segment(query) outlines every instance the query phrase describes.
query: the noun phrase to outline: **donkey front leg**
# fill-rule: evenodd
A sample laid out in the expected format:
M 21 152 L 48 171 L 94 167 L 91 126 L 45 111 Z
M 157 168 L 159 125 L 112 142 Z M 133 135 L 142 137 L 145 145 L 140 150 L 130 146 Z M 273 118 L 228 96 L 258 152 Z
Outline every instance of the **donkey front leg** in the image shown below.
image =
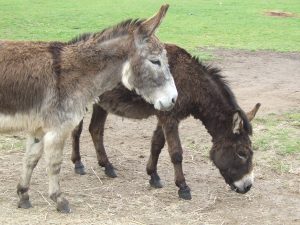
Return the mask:
M 179 190 L 178 193 L 179 197 L 183 199 L 190 200 L 191 198 L 190 188 L 188 186 L 185 181 L 185 177 L 184 176 L 182 166 L 182 159 L 183 161 L 182 153 L 183 153 L 179 135 L 178 126 L 178 122 L 175 120 L 169 120 L 163 124 L 163 129 L 168 145 L 168 149 L 170 157 L 174 167 L 175 175 L 175 183 L 178 188 L 179 186 Z
M 96 152 L 99 166 L 106 168 L 105 169 L 105 174 L 109 177 L 113 178 L 117 177 L 113 166 L 110 162 L 107 156 L 103 141 L 104 131 L 105 122 L 108 114 L 102 107 L 97 104 L 93 104 L 93 111 L 91 121 L 89 127 L 89 131 L 92 137 Z
M 60 189 L 59 179 L 59 175 L 63 158 L 63 149 L 66 137 L 66 135 L 63 135 L 61 132 L 51 131 L 46 133 L 44 137 L 44 147 L 45 157 L 47 165 L 49 180 L 49 197 L 56 203 L 57 211 L 64 213 L 69 213 L 70 211 L 69 205 L 68 201 L 64 198 Z
M 26 151 L 25 156 L 23 162 L 23 166 L 21 178 L 19 183 L 17 186 L 17 193 L 20 199 L 18 206 L 20 208 L 27 208 L 25 209 L 32 207 L 31 202 L 30 204 L 28 192 L 32 173 L 34 169 L 42 155 L 43 149 L 43 145 L 42 136 L 38 135 L 31 135 L 27 138 Z
M 151 177 L 150 178 L 149 182 L 152 187 L 157 188 L 162 188 L 163 186 L 161 182 L 160 178 L 157 172 L 157 167 L 158 159 L 162 149 L 163 148 L 165 143 L 165 139 L 163 131 L 161 126 L 159 122 L 158 123 L 156 129 L 153 134 L 151 144 L 151 148 L 150 157 L 149 157 L 146 170 L 147 170 L 147 174 Z

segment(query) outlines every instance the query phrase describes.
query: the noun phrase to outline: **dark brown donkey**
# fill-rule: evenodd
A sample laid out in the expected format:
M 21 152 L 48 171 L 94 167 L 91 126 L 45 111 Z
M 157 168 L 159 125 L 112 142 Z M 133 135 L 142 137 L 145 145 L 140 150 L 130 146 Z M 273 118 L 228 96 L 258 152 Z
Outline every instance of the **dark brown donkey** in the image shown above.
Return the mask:
M 177 102 L 172 110 L 168 112 L 159 112 L 134 93 L 127 90 L 121 85 L 117 88 L 100 96 L 99 103 L 94 105 L 92 117 L 89 128 L 96 150 L 99 165 L 105 167 L 105 171 L 108 176 L 112 177 L 116 176 L 112 165 L 108 160 L 103 143 L 103 135 L 105 122 L 108 112 L 124 117 L 139 119 L 143 119 L 155 114 L 158 119 L 157 127 L 152 137 L 151 152 L 147 167 L 147 172 L 151 177 L 150 182 L 151 186 L 158 188 L 162 187 L 157 171 L 157 164 L 159 155 L 167 140 L 169 153 L 175 170 L 175 182 L 179 189 L 179 197 L 186 199 L 191 199 L 190 189 L 186 183 L 182 168 L 182 148 L 179 137 L 178 126 L 180 121 L 191 115 L 195 118 L 201 120 L 212 137 L 213 146 L 210 152 L 210 158 L 219 169 L 225 180 L 233 189 L 240 193 L 245 193 L 250 189 L 253 182 L 252 163 L 252 154 L 251 143 L 249 136 L 252 132 L 252 128 L 246 115 L 243 110 L 239 107 L 232 92 L 223 79 L 218 69 L 206 66 L 193 57 L 183 49 L 174 45 L 166 45 L 170 68 L 174 78 L 179 93 Z M 82 128 L 82 120 L 77 129 L 73 131 L 73 149 L 72 160 L 75 164 L 75 171 L 80 174 L 84 174 L 84 168 L 81 162 L 79 147 L 79 139 Z M 259 103 L 250 113 L 250 120 L 254 117 L 259 105 Z
M 5 132 L 28 129 L 29 133 L 21 178 L 17 188 L 17 192 L 20 198 L 18 206 L 22 208 L 27 208 L 31 207 L 28 193 L 31 176 L 34 168 L 38 162 L 44 149 L 49 175 L 49 196 L 56 204 L 58 210 L 65 213 L 70 211 L 67 201 L 60 190 L 58 175 L 61 167 L 63 147 L 66 139 L 82 119 L 84 114 L 87 103 L 92 102 L 100 95 L 107 91 L 112 89 L 122 82 L 128 89 L 136 91 L 148 102 L 154 105 L 155 109 L 162 110 L 172 109 L 177 97 L 177 93 L 173 79 L 170 73 L 164 46 L 154 34 L 169 6 L 165 4 L 156 15 L 148 20 L 129 20 L 97 33 L 84 35 L 67 43 L 49 42 L 20 42 L 0 41 L 0 131 Z M 160 61 L 160 66 L 155 62 Z

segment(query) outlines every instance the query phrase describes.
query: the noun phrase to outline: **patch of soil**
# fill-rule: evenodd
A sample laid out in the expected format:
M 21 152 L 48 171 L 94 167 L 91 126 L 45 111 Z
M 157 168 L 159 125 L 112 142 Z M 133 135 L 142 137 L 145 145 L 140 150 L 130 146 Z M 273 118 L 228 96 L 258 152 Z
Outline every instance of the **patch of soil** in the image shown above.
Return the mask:
M 237 50 L 227 50 L 220 49 L 216 50 L 209 50 L 217 59 L 210 63 L 221 68 L 236 96 L 241 107 L 246 111 L 252 107 L 259 101 L 262 105 L 258 113 L 281 113 L 300 108 L 300 53 L 277 53 L 269 51 L 259 51 L 252 52 Z
M 297 15 L 293 13 L 280 11 L 268 11 L 264 13 L 266 14 L 265 15 L 269 16 L 278 17 L 297 17 Z
M 47 197 L 48 183 L 44 159 L 38 164 L 33 174 L 30 196 L 34 208 L 28 210 L 16 209 L 18 199 L 16 189 L 24 152 L 13 150 L 8 153 L 0 150 L 1 167 L 0 172 L 0 224 L 12 225 L 19 224 L 81 224 L 207 224 L 226 224 L 230 225 L 241 224 L 300 224 L 300 174 L 283 173 L 279 175 L 262 162 L 260 152 L 255 153 L 256 164 L 255 168 L 256 178 L 254 187 L 247 194 L 243 195 L 232 192 L 226 185 L 216 168 L 212 165 L 207 156 L 207 152 L 211 145 L 209 136 L 200 122 L 190 118 L 182 122 L 180 126 L 182 144 L 185 150 L 183 167 L 187 181 L 192 190 L 192 201 L 186 201 L 178 199 L 177 188 L 174 183 L 174 172 L 166 147 L 162 152 L 159 162 L 158 171 L 164 183 L 164 187 L 160 189 L 153 189 L 149 187 L 148 180 L 145 170 L 152 133 L 156 125 L 155 117 L 141 121 L 131 120 L 109 115 L 105 132 L 105 144 L 109 156 L 113 164 L 117 169 L 118 177 L 114 179 L 107 178 L 97 164 L 93 144 L 87 131 L 90 112 L 85 120 L 85 125 L 81 142 L 82 158 L 88 173 L 84 176 L 75 175 L 70 161 L 71 149 L 71 142 L 67 143 L 64 153 L 64 160 L 61 175 L 61 186 L 71 204 L 73 212 L 67 216 L 57 213 L 51 200 Z M 300 97 L 300 53 L 251 52 L 222 50 L 215 50 L 211 52 L 219 59 L 211 63 L 222 68 L 241 106 L 246 110 L 250 109 L 256 102 L 261 102 L 262 106 L 257 115 L 273 112 L 281 112 L 299 109 Z

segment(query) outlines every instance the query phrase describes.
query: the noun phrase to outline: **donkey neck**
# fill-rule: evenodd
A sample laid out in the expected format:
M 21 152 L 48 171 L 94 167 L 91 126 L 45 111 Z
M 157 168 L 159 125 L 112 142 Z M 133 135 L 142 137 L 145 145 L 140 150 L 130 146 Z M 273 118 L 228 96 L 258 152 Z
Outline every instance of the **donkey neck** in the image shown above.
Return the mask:
M 213 139 L 215 141 L 223 137 L 228 134 L 232 132 L 232 127 L 233 115 L 237 108 L 237 106 L 234 95 L 218 73 L 219 71 L 213 68 L 206 67 L 201 65 L 202 67 L 198 74 L 194 78 L 193 85 L 197 85 L 197 90 L 201 90 L 196 93 L 197 97 L 194 103 L 194 112 L 192 113 L 194 117 L 200 119 Z
M 226 109 L 227 106 L 223 107 L 215 106 L 208 104 L 201 104 L 200 106 L 199 104 L 198 115 L 193 116 L 196 118 L 200 119 L 206 128 L 208 132 L 212 137 L 214 142 L 215 141 L 228 134 L 232 129 L 233 111 L 228 108 Z M 210 103 L 213 104 L 215 103 Z
M 105 92 L 114 88 L 121 82 L 122 76 L 122 69 L 124 64 L 128 59 L 129 47 L 131 43 L 130 43 L 128 35 L 99 43 L 94 40 L 89 40 L 65 46 L 62 56 L 61 75 L 61 84 L 64 86 L 72 83 L 75 92 L 81 91 L 86 99 L 86 101 L 91 101 Z

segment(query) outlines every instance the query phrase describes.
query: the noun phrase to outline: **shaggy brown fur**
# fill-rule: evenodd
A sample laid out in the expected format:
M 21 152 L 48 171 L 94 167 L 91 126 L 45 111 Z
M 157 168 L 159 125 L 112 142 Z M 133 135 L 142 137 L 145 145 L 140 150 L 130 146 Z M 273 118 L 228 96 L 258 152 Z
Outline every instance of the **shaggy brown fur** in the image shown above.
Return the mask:
M 17 192 L 20 198 L 18 206 L 22 208 L 31 208 L 28 192 L 31 175 L 43 152 L 48 166 L 49 182 L 49 196 L 56 204 L 57 210 L 64 212 L 70 212 L 68 201 L 64 198 L 60 188 L 58 176 L 61 168 L 63 146 L 66 138 L 81 120 L 85 112 L 86 105 L 95 100 L 98 96 L 122 83 L 128 88 L 137 91 L 145 99 L 159 109 L 166 110 L 172 107 L 177 97 L 177 93 L 173 79 L 168 68 L 166 53 L 163 45 L 154 34 L 166 13 L 169 5 L 164 5 L 155 16 L 147 20 L 128 20 L 96 34 L 82 36 L 68 43 L 52 42 L 26 42 L 0 41 L 0 132 L 8 132 L 18 130 L 28 130 L 29 134 L 20 182 L 17 188 Z M 150 62 L 153 57 L 159 58 L 162 62 L 163 67 L 158 67 Z
M 93 108 L 93 113 L 89 129 L 95 146 L 99 165 L 105 167 L 106 174 L 112 177 L 116 176 L 112 166 L 107 157 L 103 143 L 104 124 L 108 113 L 112 113 L 124 117 L 138 119 L 147 118 L 152 115 L 156 115 L 158 120 L 157 127 L 153 134 L 151 148 L 151 152 L 147 166 L 147 172 L 151 177 L 150 184 L 155 187 L 161 187 L 160 179 L 157 173 L 157 163 L 159 155 L 166 141 L 175 172 L 175 182 L 179 189 L 179 196 L 186 199 L 191 199 L 190 190 L 185 181 L 184 174 L 182 168 L 182 147 L 180 141 L 178 130 L 178 126 L 180 121 L 191 115 L 197 119 L 201 120 L 212 137 L 213 145 L 210 154 L 212 160 L 219 169 L 228 184 L 233 185 L 235 181 L 239 180 L 252 170 L 252 156 L 251 143 L 249 136 L 252 132 L 252 128 L 243 110 L 240 109 L 233 94 L 221 75 L 219 70 L 215 68 L 203 65 L 198 59 L 193 57 L 183 49 L 174 45 L 167 44 L 166 47 L 168 54 L 170 69 L 173 75 L 179 93 L 177 101 L 174 108 L 168 112 L 161 112 L 157 111 L 134 93 L 127 90 L 121 85 L 113 90 L 104 94 L 99 97 L 99 104 L 95 104 Z M 78 173 L 84 173 L 83 166 L 80 160 L 79 143 L 79 139 L 82 128 L 82 122 L 73 132 L 73 149 L 72 160 L 75 164 L 75 171 Z M 236 190 L 242 192 L 247 192 L 251 186 L 247 185 L 244 189 Z M 238 120 L 233 120 L 235 113 Z M 256 113 L 252 111 L 252 119 Z M 236 133 L 233 132 L 235 126 Z M 237 125 L 234 121 L 238 121 Z

